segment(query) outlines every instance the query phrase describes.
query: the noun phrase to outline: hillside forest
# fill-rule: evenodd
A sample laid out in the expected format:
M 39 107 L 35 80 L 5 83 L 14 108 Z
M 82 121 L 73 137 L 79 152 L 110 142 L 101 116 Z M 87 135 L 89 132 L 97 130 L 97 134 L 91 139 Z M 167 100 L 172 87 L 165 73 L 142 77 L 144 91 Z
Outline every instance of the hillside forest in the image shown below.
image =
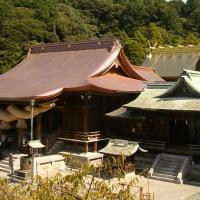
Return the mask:
M 145 52 L 150 45 L 154 46 L 157 42 L 157 46 L 178 45 L 184 45 L 191 44 L 196 45 L 200 43 L 200 0 L 189 0 L 185 3 L 180 0 L 173 0 L 169 1 L 161 0 L 0 0 L 0 73 L 6 72 L 19 62 L 27 52 L 31 45 L 39 43 L 46 43 L 64 41 L 73 41 L 105 37 L 114 35 L 120 37 L 126 54 L 131 62 L 136 65 L 140 65 L 145 57 Z

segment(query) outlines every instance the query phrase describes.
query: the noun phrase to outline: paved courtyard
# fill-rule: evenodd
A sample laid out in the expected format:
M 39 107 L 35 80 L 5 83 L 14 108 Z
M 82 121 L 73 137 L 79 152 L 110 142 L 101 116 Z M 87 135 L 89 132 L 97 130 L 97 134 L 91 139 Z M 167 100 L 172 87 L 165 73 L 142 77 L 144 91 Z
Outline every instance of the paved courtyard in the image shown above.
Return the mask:
M 184 184 L 181 185 L 179 184 L 172 183 L 155 180 L 150 179 L 149 182 L 150 188 L 150 192 L 156 193 L 155 194 L 155 200 L 200 200 L 200 186 L 195 186 Z M 148 180 L 144 178 L 143 179 L 141 182 L 141 185 L 145 186 L 143 191 L 147 191 L 148 185 Z

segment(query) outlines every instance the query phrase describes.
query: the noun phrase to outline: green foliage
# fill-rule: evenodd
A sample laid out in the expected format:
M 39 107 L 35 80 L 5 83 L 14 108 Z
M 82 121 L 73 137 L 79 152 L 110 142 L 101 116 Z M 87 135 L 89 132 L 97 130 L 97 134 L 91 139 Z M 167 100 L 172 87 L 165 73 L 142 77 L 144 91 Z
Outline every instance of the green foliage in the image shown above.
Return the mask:
M 134 194 L 131 194 L 131 188 L 138 184 L 140 178 L 141 177 L 137 176 L 122 184 L 120 177 L 123 172 L 123 168 L 124 164 L 126 158 L 122 157 L 116 159 L 114 158 L 100 166 L 96 166 L 85 164 L 80 165 L 80 162 L 73 160 L 71 156 L 67 154 L 66 159 L 67 164 L 71 163 L 74 166 L 80 166 L 79 170 L 72 170 L 66 175 L 57 174 L 57 175 L 51 178 L 42 178 L 38 176 L 35 181 L 34 186 L 27 182 L 22 182 L 18 184 L 11 184 L 8 180 L 0 179 L 0 198 L 3 200 L 22 200 L 20 199 L 27 200 L 77 200 L 75 199 L 82 200 L 111 199 L 115 199 L 122 200 L 127 199 L 134 200 L 135 198 Z M 106 172 L 107 171 L 113 173 L 118 177 L 118 181 L 112 183 L 108 180 L 105 180 L 98 177 L 102 171 Z M 112 168 L 116 166 L 115 170 Z
M 158 45 L 199 44 L 200 26 L 200 0 L 189 0 L 185 3 L 181 0 L 173 0 L 169 1 L 163 0 L 76 0 L 0 0 L 0 72 L 4 72 L 8 70 L 19 62 L 27 52 L 30 45 L 43 42 L 48 42 L 80 40 L 114 35 L 123 36 L 122 42 L 127 55 L 132 63 L 137 65 L 141 64 L 145 54 L 145 50 L 148 46 L 148 40 L 153 46 L 156 42 Z

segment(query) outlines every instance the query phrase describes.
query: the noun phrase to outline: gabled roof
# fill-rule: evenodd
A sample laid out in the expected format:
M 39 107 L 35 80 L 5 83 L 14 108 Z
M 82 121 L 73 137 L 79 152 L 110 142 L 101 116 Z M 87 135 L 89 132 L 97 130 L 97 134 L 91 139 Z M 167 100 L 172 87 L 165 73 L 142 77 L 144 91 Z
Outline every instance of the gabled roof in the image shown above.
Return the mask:
M 200 82 L 200 73 L 193 71 L 184 70 L 184 73 L 180 77 L 176 83 L 149 84 L 146 87 L 143 91 L 138 97 L 137 99 L 123 106 L 131 110 L 144 111 L 189 111 L 200 112 L 200 88 L 199 90 Z
M 158 82 L 165 81 L 156 73 L 154 68 L 146 67 L 134 66 L 132 67 L 134 72 L 135 72 L 135 76 L 136 76 L 140 79 L 144 80 L 148 82 Z
M 59 95 L 63 92 L 98 91 L 96 92 L 115 93 L 137 93 L 141 91 L 144 85 L 145 78 L 141 78 L 136 73 L 127 59 L 124 54 L 119 40 L 115 38 L 111 38 L 107 39 L 95 40 L 88 41 L 64 43 L 43 44 L 32 47 L 26 58 L 10 71 L 0 76 L 0 100 L 11 101 L 28 101 L 31 99 L 42 100 L 46 100 Z M 125 75 L 111 75 L 107 74 L 111 68 L 115 67 L 117 61 L 121 62 L 119 66 Z
M 165 92 L 161 95 L 159 96 L 162 97 L 176 97 L 180 96 L 187 97 L 196 97 L 200 98 L 200 72 L 187 70 L 184 69 L 183 73 L 180 76 L 176 83 Z
M 105 114 L 106 117 L 110 118 L 114 118 L 127 119 L 125 120 L 129 119 L 139 121 L 143 121 L 141 122 L 145 121 L 146 117 L 142 115 L 139 115 L 135 113 L 130 110 L 126 110 L 128 109 L 124 107 L 122 107 L 118 108 L 118 109 L 111 112 Z
M 161 47 L 149 50 L 149 54 L 147 56 L 142 65 L 155 68 L 155 72 L 160 76 L 167 79 L 171 77 L 176 79 L 183 70 L 183 68 L 190 70 L 196 70 L 196 65 L 200 57 L 200 46 L 196 46 L 190 45 L 189 46 L 169 47 Z
M 99 151 L 101 153 L 112 155 L 125 156 L 130 156 L 134 154 L 139 148 L 140 150 L 139 144 L 135 142 L 131 141 L 115 139 L 110 139 L 109 143 L 104 148 Z

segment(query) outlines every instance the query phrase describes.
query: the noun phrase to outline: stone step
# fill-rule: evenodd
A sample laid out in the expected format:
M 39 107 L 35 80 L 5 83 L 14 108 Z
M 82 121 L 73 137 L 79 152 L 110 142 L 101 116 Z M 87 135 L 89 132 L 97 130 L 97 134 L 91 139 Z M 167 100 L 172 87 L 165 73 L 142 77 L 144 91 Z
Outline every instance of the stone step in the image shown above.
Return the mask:
M 162 169 L 168 171 L 180 171 L 181 167 L 182 166 L 164 166 L 158 165 L 154 168 L 157 169 Z
M 26 180 L 26 179 L 20 176 L 18 176 L 14 174 L 12 177 L 10 175 L 10 180 L 12 180 L 12 182 L 17 183 L 19 183 Z
M 171 164 L 181 164 L 185 161 L 179 160 L 172 160 L 168 159 L 170 160 L 163 159 L 159 159 L 159 162 L 164 163 L 168 164 L 166 163 Z
M 184 183 L 182 181 L 176 180 L 169 178 L 163 177 L 151 176 L 151 179 L 163 181 L 174 183 L 180 184 Z
M 168 161 L 170 162 L 164 162 L 159 160 L 157 164 L 158 165 L 171 166 L 182 166 L 183 162 L 180 163 L 176 162 L 177 163 L 173 162 Z
M 178 159 L 184 159 L 188 157 L 186 156 L 173 154 L 163 153 L 165 154 L 161 154 L 161 157 L 167 158 Z
M 153 176 L 167 178 L 176 180 L 176 177 L 178 176 L 174 175 L 167 174 L 157 173 L 153 173 Z
M 0 164 L 0 168 L 10 169 L 9 165 L 1 163 Z
M 2 160 L 1 159 L 0 164 L 5 164 L 9 165 L 9 161 L 7 160 Z
M 161 158 L 167 159 L 178 160 L 183 160 L 187 157 L 185 156 L 170 155 L 168 154 L 169 155 L 166 154 L 164 154 L 159 157 Z
M 173 166 L 167 165 L 169 166 L 163 165 L 158 165 L 154 168 L 157 169 L 162 169 L 172 171 L 177 171 L 178 169 L 178 172 L 181 168 L 181 166 Z
M 169 175 L 177 176 L 179 171 L 171 171 L 160 169 L 156 169 L 155 168 L 154 173 L 164 174 Z
M 3 172 L 10 173 L 10 169 L 2 168 L 0 168 L 0 171 Z

